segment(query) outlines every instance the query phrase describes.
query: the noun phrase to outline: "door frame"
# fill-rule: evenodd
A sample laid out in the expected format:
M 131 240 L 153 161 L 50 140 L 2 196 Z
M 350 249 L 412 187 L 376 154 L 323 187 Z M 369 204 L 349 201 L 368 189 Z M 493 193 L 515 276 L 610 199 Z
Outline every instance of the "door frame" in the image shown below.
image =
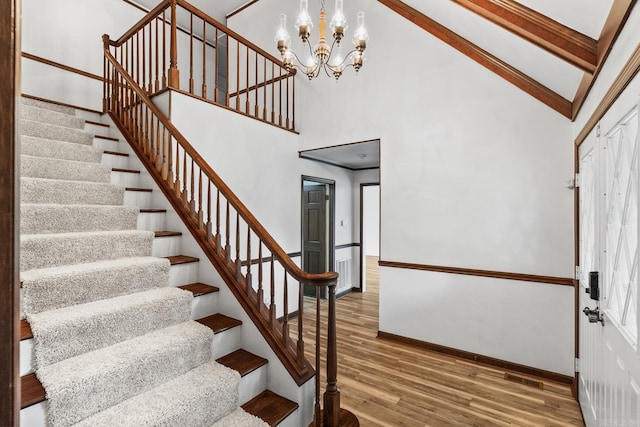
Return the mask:
M 363 272 L 366 268 L 363 240 L 364 231 L 363 220 L 364 216 L 363 212 L 364 200 L 364 187 L 373 186 L 380 186 L 380 181 L 376 182 L 360 183 L 360 190 L 359 213 L 359 240 L 360 244 L 359 265 L 360 270 L 359 279 L 359 288 L 355 289 L 359 292 L 362 292 L 364 283 L 363 280 Z M 379 238 L 381 233 L 381 220 L 379 220 Z M 380 214 L 381 206 L 381 196 L 380 199 L 378 209 Z M 381 248 L 380 241 L 379 244 L 379 252 Z
M 329 186 L 329 206 L 326 213 L 328 218 L 328 234 L 329 238 L 327 244 L 328 244 L 327 251 L 328 258 L 327 265 L 327 271 L 333 271 L 335 262 L 335 180 L 303 175 L 301 176 L 300 209 L 301 227 L 300 231 L 301 247 L 301 266 L 304 271 L 304 243 L 302 229 L 304 225 L 304 213 L 302 201 L 302 197 L 304 196 L 304 182 L 308 181 Z
M 0 158 L 0 170 L 3 176 L 0 180 L 0 235 L 8 237 L 3 240 L 4 250 L 0 252 L 0 366 L 0 396 L 5 396 L 0 402 L 0 419 L 3 425 L 17 426 L 19 422 L 20 401 L 19 350 L 19 252 L 19 172 L 18 113 L 19 115 L 21 34 L 20 26 L 21 6 L 20 0 L 0 2 L 0 45 L 8 47 L 8 52 L 0 58 L 0 74 L 4 77 L 0 83 L 0 142 L 3 154 Z

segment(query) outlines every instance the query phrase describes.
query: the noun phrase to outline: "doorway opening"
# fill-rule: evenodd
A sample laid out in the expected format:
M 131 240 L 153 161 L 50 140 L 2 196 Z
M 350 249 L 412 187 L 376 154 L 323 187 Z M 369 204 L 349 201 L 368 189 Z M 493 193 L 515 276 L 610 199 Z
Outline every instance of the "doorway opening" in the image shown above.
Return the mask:
M 335 181 L 316 177 L 302 176 L 301 209 L 302 223 L 302 269 L 309 273 L 323 273 L 334 269 L 334 247 Z M 317 296 L 315 287 L 303 285 L 303 296 Z M 326 287 L 321 293 L 321 297 L 326 298 Z
M 377 264 L 380 254 L 380 183 L 360 183 L 360 291 L 365 293 L 367 280 L 367 263 L 375 262 Z

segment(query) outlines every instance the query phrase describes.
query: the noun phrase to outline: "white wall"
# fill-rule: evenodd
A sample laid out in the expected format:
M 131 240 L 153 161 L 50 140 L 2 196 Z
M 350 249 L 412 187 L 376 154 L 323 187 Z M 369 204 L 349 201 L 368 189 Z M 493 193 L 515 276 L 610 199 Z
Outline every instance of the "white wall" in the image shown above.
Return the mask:
M 380 241 L 379 237 L 380 215 L 380 186 L 364 186 L 363 191 L 363 240 L 362 244 L 363 248 L 363 254 L 369 256 L 379 256 L 379 249 Z
M 120 0 L 103 0 L 98 2 L 78 0 L 22 0 L 22 51 L 100 76 L 103 76 L 103 55 L 102 34 L 109 34 L 112 39 L 119 37 L 143 16 L 142 12 Z M 102 82 L 41 64 L 31 60 L 22 59 L 22 93 L 55 100 L 102 111 Z
M 377 138 L 381 139 L 381 256 L 382 260 L 565 277 L 573 276 L 573 193 L 565 188 L 562 181 L 573 176 L 571 123 L 565 118 L 377 2 L 355 0 L 345 4 L 345 12 L 353 27 L 356 11 L 364 9 L 371 38 L 367 52 L 367 61 L 356 78 L 349 69 L 337 84 L 331 79 L 319 79 L 309 84 L 300 76 L 297 120 L 302 149 Z M 413 272 L 384 268 L 381 274 L 380 330 L 572 375 L 573 296 L 553 286 L 449 275 L 445 279 L 429 272 Z M 284 5 L 275 0 L 262 0 L 229 20 L 229 26 L 274 53 L 273 38 L 279 12 L 284 11 L 295 21 L 295 3 Z M 536 325 L 522 318 L 525 312 L 491 308 L 496 300 L 513 305 L 528 300 L 555 301 L 542 307 L 543 313 Z M 484 326 L 471 338 L 468 328 L 481 317 Z M 520 336 L 520 341 L 501 341 L 502 336 Z M 412 318 L 413 325 L 393 319 Z M 461 293 L 475 298 L 460 299 Z M 435 309 L 440 316 L 430 316 Z M 460 291 L 474 289 L 471 294 Z

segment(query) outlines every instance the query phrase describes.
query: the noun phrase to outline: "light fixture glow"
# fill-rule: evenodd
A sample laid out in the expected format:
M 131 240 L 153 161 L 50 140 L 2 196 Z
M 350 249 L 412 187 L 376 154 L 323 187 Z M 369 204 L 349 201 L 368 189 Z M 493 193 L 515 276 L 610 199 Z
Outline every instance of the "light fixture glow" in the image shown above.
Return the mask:
M 343 9 L 343 0 L 335 0 L 335 10 L 330 25 L 333 41 L 330 46 L 326 38 L 327 27 L 324 0 L 321 0 L 321 6 L 318 29 L 319 35 L 319 42 L 313 48 L 309 40 L 313 26 L 308 10 L 308 0 L 300 0 L 299 7 L 299 12 L 295 25 L 299 37 L 303 44 L 309 47 L 310 61 L 305 64 L 291 49 L 291 38 L 286 28 L 286 14 L 280 14 L 280 26 L 276 33 L 275 40 L 282 59 L 284 68 L 290 73 L 295 67 L 304 72 L 310 80 L 319 76 L 321 70 L 338 80 L 347 67 L 352 66 L 357 74 L 364 62 L 364 55 L 369 37 L 364 20 L 364 12 L 357 12 L 357 26 L 352 38 L 353 48 L 347 55 L 343 55 L 341 43 L 346 33 L 348 26 Z

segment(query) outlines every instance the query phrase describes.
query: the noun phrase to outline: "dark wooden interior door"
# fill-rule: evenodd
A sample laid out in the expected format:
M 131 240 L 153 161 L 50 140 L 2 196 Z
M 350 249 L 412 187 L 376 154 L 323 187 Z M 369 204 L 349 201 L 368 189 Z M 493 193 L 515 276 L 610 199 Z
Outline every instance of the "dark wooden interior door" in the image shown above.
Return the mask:
M 304 184 L 303 189 L 302 205 L 303 213 L 302 231 L 303 237 L 303 270 L 310 273 L 323 273 L 327 271 L 327 225 L 326 214 L 327 186 L 322 184 L 312 185 Z M 304 295 L 309 296 L 315 296 L 315 288 L 305 285 L 304 288 Z

